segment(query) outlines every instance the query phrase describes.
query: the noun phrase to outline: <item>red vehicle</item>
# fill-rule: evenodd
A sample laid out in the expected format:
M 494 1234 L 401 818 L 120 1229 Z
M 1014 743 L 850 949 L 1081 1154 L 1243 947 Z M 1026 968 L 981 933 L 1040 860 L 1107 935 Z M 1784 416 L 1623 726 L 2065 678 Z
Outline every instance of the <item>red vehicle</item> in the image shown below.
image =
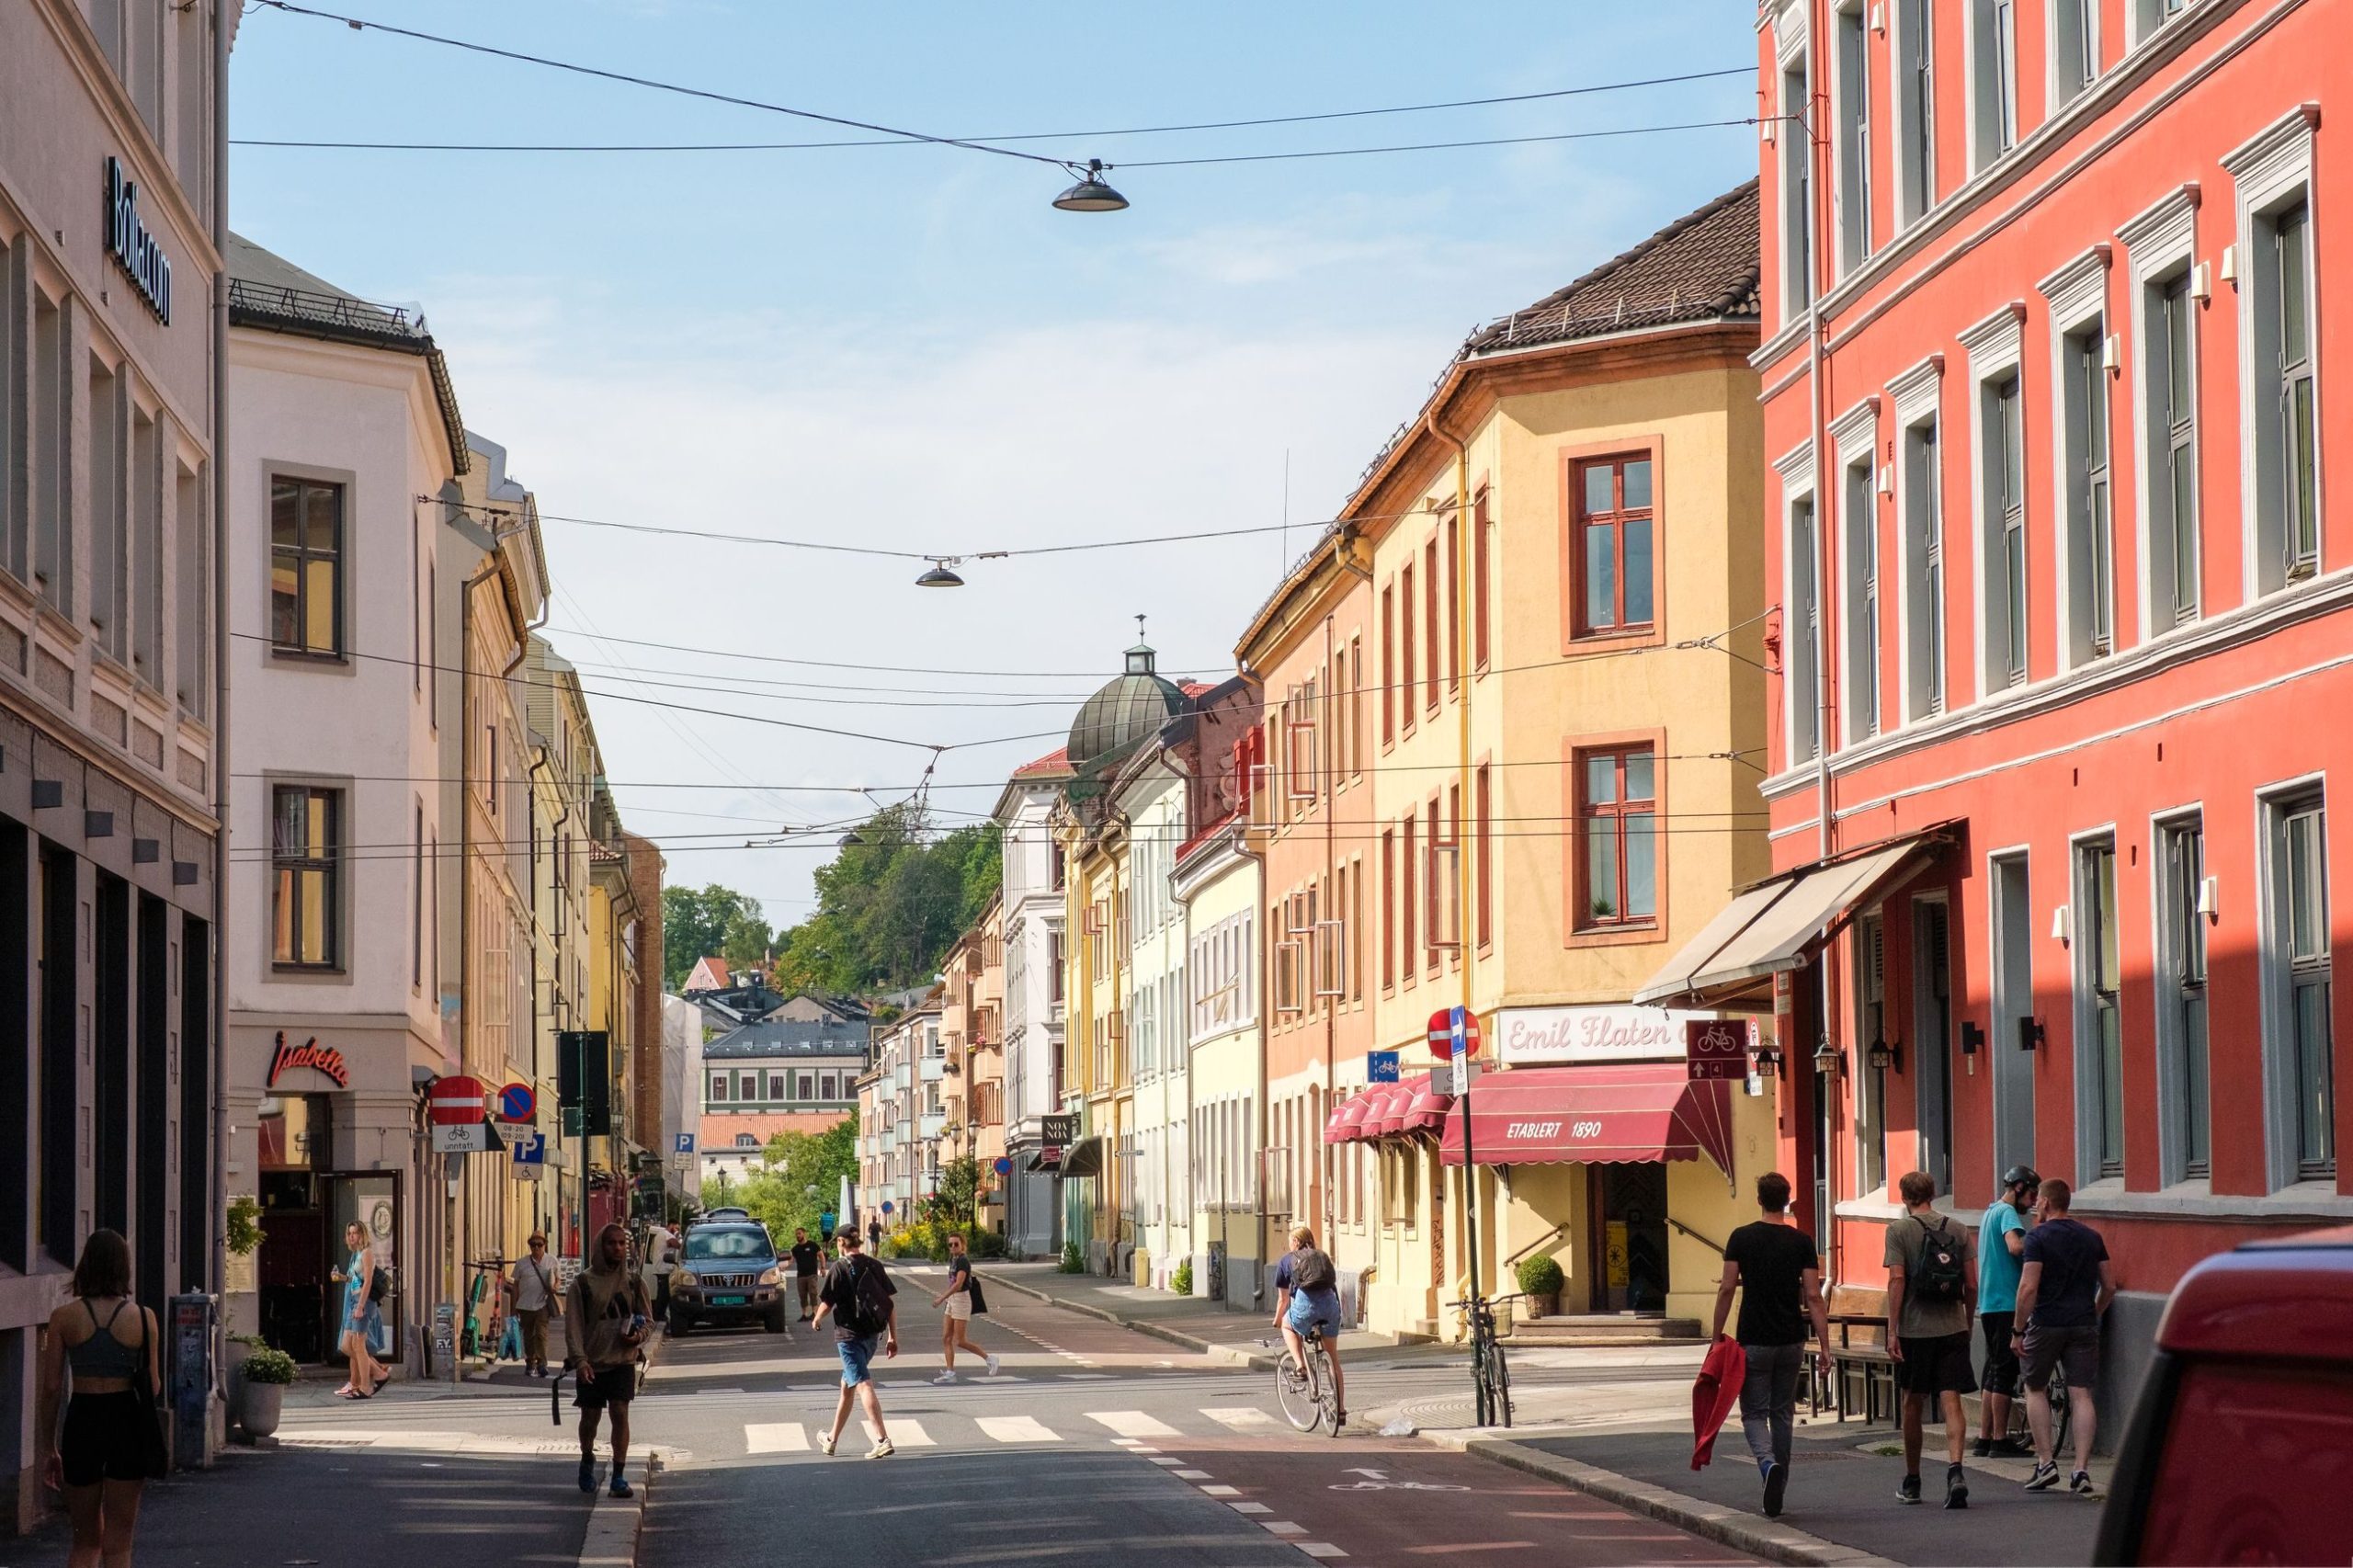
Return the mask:
M 2346 1501 L 2353 1471 L 2353 1225 L 2274 1241 L 2250 1243 L 2198 1265 L 2177 1287 L 2159 1326 L 2157 1353 L 2121 1449 L 2095 1550 L 2095 1563 L 2318 1563 L 2353 1561 L 2353 1508 Z

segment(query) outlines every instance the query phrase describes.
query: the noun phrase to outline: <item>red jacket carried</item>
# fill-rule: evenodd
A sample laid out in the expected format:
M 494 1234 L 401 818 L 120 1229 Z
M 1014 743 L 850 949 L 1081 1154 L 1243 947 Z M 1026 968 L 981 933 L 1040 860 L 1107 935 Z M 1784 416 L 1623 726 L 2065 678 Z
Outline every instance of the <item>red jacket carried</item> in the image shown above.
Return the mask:
M 1694 1386 L 1692 1403 L 1695 1441 L 1691 1468 L 1699 1471 L 1711 1461 L 1717 1435 L 1738 1401 L 1745 1374 L 1746 1359 L 1744 1348 L 1733 1339 L 1720 1336 L 1711 1346 Z

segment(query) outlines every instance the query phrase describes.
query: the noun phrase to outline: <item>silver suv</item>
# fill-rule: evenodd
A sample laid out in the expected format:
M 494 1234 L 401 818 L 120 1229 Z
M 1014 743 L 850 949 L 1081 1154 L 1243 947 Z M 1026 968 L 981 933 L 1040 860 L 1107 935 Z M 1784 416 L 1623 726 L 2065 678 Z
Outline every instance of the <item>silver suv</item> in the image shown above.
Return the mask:
M 696 1224 L 688 1230 L 672 1278 L 668 1324 L 671 1335 L 685 1335 L 699 1323 L 747 1324 L 757 1320 L 773 1335 L 786 1332 L 786 1306 L 777 1251 L 765 1226 L 750 1220 Z

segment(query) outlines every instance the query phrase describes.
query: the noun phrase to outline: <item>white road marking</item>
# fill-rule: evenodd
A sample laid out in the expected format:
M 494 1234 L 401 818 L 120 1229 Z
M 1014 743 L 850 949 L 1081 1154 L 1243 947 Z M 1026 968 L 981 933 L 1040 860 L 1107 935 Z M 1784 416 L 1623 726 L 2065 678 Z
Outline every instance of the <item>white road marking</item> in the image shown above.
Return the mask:
M 919 1421 L 905 1416 L 886 1416 L 888 1429 L 894 1446 L 900 1448 L 928 1448 L 937 1446 L 936 1440 L 927 1434 Z M 870 1439 L 875 1437 L 874 1428 L 860 1417 Z
M 1027 1416 L 983 1416 L 975 1418 L 976 1424 L 984 1435 L 1000 1443 L 1048 1443 L 1063 1441 L 1059 1436 L 1033 1418 Z
M 1178 1478 L 1192 1481 L 1206 1481 L 1211 1479 L 1211 1472 L 1203 1471 L 1188 1469 L 1179 1469 L 1171 1472 Z
M 1241 1514 L 1255 1516 L 1269 1514 L 1272 1510 L 1265 1504 L 1248 1501 L 1229 1502 L 1229 1507 Z
M 1320 1559 L 1344 1558 L 1349 1555 L 1345 1551 L 1330 1543 L 1317 1542 L 1293 1541 L 1294 1545 L 1310 1556 Z
M 794 1422 L 746 1424 L 744 1428 L 746 1452 L 753 1454 L 808 1451 L 810 1445 L 803 1425 Z
M 1222 1497 L 1233 1497 L 1240 1495 L 1239 1488 L 1229 1485 L 1218 1484 L 1200 1485 L 1199 1489 L 1207 1495 Z
M 1113 1375 L 1097 1371 L 1080 1371 L 1078 1372 L 1065 1372 L 1058 1375 L 1064 1381 L 1111 1381 Z
M 1303 1527 L 1289 1521 L 1268 1521 L 1261 1520 L 1262 1527 L 1270 1532 L 1285 1538 L 1302 1536 L 1306 1533 Z
M 1183 1466 L 1186 1461 L 1176 1457 L 1156 1455 L 1150 1458 L 1148 1462 L 1172 1469 Z
M 1123 1437 L 1137 1438 L 1177 1436 L 1177 1430 L 1140 1410 L 1086 1412 L 1087 1418 Z
M 1142 1439 L 1131 1437 L 1115 1437 L 1109 1439 L 1114 1445 L 1125 1448 L 1131 1448 L 1139 1445 Z
M 1201 1409 L 1199 1414 L 1232 1429 L 1244 1430 L 1258 1427 L 1270 1427 L 1277 1425 L 1272 1416 L 1255 1407 L 1218 1407 Z

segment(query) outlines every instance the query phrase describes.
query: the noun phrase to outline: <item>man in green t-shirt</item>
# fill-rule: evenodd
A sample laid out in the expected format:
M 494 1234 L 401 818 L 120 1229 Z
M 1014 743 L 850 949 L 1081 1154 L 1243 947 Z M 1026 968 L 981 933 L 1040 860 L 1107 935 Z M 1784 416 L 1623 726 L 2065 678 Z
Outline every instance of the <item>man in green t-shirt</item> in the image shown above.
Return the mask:
M 1914 1171 L 1902 1177 L 1898 1187 L 1907 1212 L 1888 1226 L 1883 1260 L 1889 1271 L 1887 1342 L 1903 1403 L 1903 1429 L 1906 1473 L 1899 1488 L 1899 1501 L 1913 1505 L 1921 1502 L 1920 1460 L 1926 1408 L 1932 1397 L 1939 1403 L 1949 1447 L 1946 1507 L 1966 1508 L 1969 1492 L 1963 1468 L 1967 1432 L 1961 1395 L 1976 1390 L 1971 1354 L 1971 1327 L 1976 1288 L 1974 1252 L 1970 1230 L 1934 1209 L 1935 1182 L 1926 1172 Z

